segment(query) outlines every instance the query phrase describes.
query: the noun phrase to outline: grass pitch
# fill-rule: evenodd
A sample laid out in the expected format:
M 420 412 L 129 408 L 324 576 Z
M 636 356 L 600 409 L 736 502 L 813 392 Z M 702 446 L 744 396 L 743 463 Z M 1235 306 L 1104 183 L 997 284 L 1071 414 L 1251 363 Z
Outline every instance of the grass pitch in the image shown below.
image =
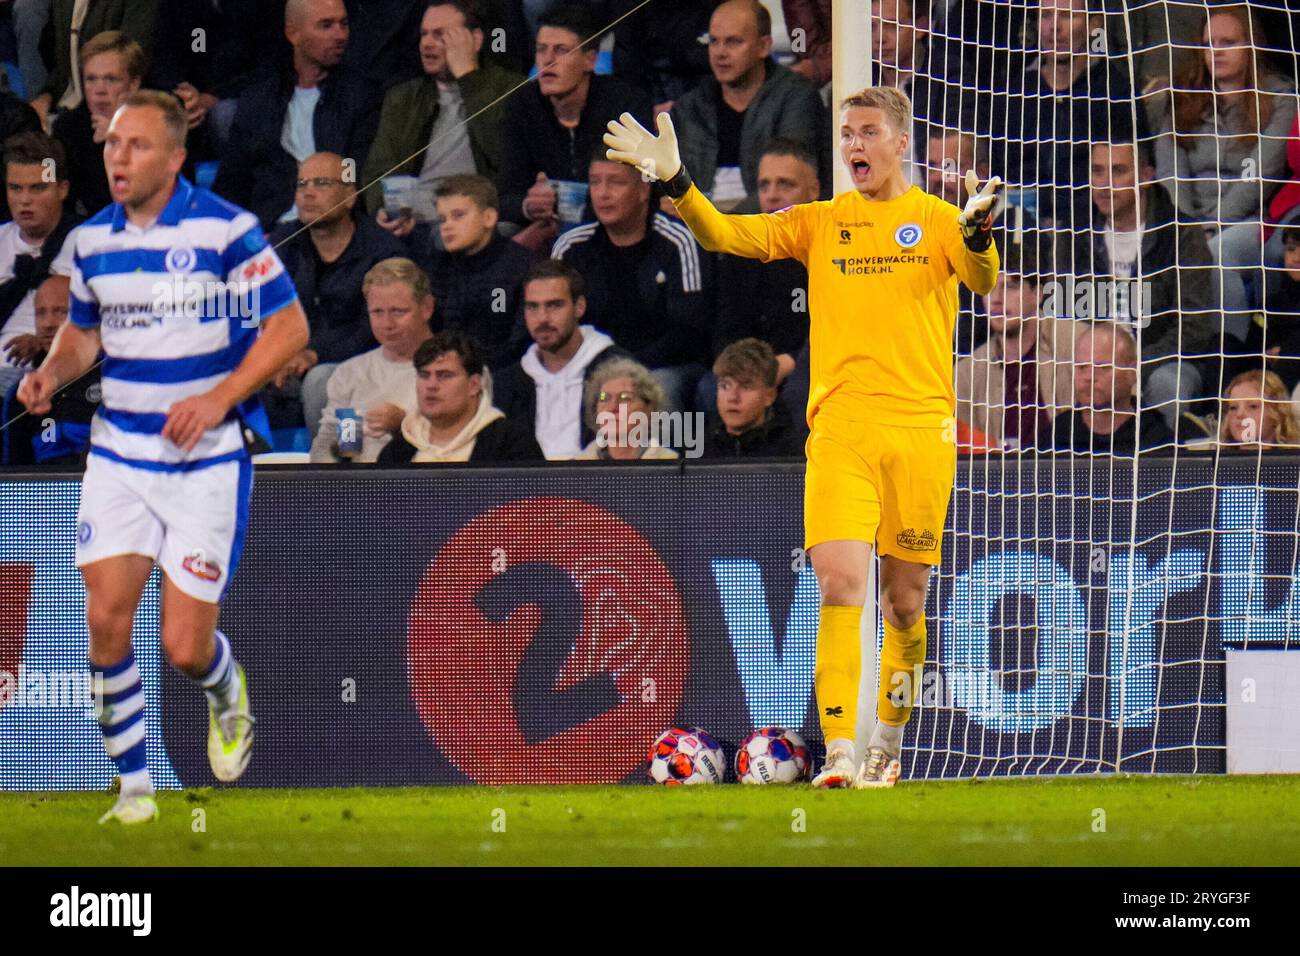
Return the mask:
M 1107 777 L 902 783 L 891 791 L 819 792 L 807 787 L 553 787 L 306 790 L 302 791 L 204 790 L 160 794 L 160 820 L 136 827 L 97 826 L 97 818 L 114 800 L 108 793 L 0 794 L 0 863 L 7 865 L 516 865 L 817 865 L 895 863 L 938 865 L 1295 865 L 1300 863 L 1300 777 Z

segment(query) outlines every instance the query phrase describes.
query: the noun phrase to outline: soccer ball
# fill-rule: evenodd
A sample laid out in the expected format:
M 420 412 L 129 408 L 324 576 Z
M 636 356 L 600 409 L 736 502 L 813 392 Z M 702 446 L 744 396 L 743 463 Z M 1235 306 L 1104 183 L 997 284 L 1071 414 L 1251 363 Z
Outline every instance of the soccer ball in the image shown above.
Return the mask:
M 779 727 L 765 727 L 755 731 L 745 738 L 736 753 L 735 764 L 737 779 L 744 784 L 792 783 L 806 779 L 811 765 L 808 748 L 802 738 L 794 731 Z
M 694 727 L 673 727 L 660 736 L 650 747 L 648 774 L 653 782 L 666 785 L 721 783 L 725 770 L 725 760 L 722 749 L 714 738 L 705 731 Z

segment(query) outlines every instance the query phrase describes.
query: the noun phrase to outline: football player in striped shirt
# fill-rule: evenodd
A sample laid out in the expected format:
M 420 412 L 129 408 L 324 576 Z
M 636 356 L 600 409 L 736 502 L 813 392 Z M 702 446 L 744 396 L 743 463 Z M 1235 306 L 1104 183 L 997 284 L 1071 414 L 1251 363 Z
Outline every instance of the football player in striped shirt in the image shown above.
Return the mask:
M 962 210 L 909 184 L 902 170 L 913 122 L 907 95 L 894 88 L 870 86 L 841 103 L 840 154 L 855 187 L 827 201 L 795 205 L 771 214 L 722 215 L 693 183 L 680 158 L 670 116 L 661 113 L 656 138 L 625 112 L 605 136 L 610 158 L 628 163 L 663 183 L 680 216 L 705 249 L 769 261 L 794 257 L 809 271 L 810 373 L 804 539 L 822 592 L 814 683 L 828 759 L 813 784 L 825 788 L 892 786 L 900 774 L 903 729 L 910 716 L 927 642 L 924 609 L 931 569 L 940 563 L 942 532 L 955 475 L 953 341 L 959 280 L 980 296 L 993 288 L 1000 261 L 989 230 L 999 182 L 995 177 L 980 191 L 973 171 L 965 177 L 970 198 Z M 872 548 L 880 555 L 880 602 L 885 624 L 875 727 L 860 766 L 855 752 L 858 691 L 862 665 L 859 633 Z
M 205 692 L 209 705 L 208 754 L 216 779 L 233 782 L 248 765 L 254 726 L 245 674 L 217 625 L 222 598 L 236 569 L 245 533 L 252 479 L 250 447 L 269 427 L 255 394 L 308 340 L 308 326 L 294 287 L 253 216 L 179 176 L 185 158 L 186 114 L 170 94 L 142 90 L 129 96 L 111 120 L 103 155 L 114 202 L 73 233 L 70 315 L 40 368 L 23 379 L 18 395 L 32 414 L 42 415 L 56 392 L 92 367 L 102 349 L 102 404 L 94 419 L 78 517 L 75 560 L 85 579 L 90 661 L 103 739 L 120 777 L 120 798 L 99 822 L 143 823 L 158 815 L 148 766 L 145 697 L 131 642 L 132 620 L 154 565 L 162 574 L 162 646 L 167 659 Z

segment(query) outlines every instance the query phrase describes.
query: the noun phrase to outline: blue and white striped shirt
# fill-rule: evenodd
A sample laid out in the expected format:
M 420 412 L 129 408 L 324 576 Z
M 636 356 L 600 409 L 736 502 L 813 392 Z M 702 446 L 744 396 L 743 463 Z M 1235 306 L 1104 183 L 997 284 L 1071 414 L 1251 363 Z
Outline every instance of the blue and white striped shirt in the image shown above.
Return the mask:
M 70 320 L 79 327 L 99 329 L 105 356 L 102 369 L 102 404 L 92 426 L 91 452 L 136 467 L 159 471 L 186 471 L 246 456 L 243 425 L 266 437 L 269 430 L 266 414 L 256 396 L 238 405 L 223 423 L 207 432 L 189 453 L 161 436 L 169 407 L 180 399 L 207 392 L 235 370 L 253 344 L 260 320 L 297 300 L 297 293 L 280 260 L 266 242 L 256 216 L 179 177 L 174 194 L 155 223 L 145 230 L 128 223 L 122 204 L 112 204 L 74 231 Z

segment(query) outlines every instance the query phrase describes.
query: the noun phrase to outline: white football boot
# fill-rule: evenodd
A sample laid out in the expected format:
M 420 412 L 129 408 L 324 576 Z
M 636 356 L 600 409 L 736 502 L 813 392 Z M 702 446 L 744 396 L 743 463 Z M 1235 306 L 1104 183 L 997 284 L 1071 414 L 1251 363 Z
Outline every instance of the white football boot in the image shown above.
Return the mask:
M 240 686 L 237 704 L 220 715 L 209 704 L 210 720 L 208 743 L 208 754 L 211 767 L 216 778 L 223 782 L 233 782 L 242 775 L 249 762 L 254 736 L 255 719 L 250 714 L 247 679 L 242 666 L 236 665 Z
M 890 755 L 880 747 L 870 747 L 853 783 L 855 789 L 885 788 L 894 786 L 901 772 L 901 763 L 898 757 Z
M 114 821 L 129 825 L 155 821 L 158 815 L 158 807 L 152 795 L 121 795 L 111 809 L 101 816 L 98 822 L 102 825 Z
M 839 789 L 851 787 L 854 779 L 855 767 L 849 755 L 845 750 L 837 748 L 829 753 L 821 771 L 812 779 L 812 787 L 820 789 Z

